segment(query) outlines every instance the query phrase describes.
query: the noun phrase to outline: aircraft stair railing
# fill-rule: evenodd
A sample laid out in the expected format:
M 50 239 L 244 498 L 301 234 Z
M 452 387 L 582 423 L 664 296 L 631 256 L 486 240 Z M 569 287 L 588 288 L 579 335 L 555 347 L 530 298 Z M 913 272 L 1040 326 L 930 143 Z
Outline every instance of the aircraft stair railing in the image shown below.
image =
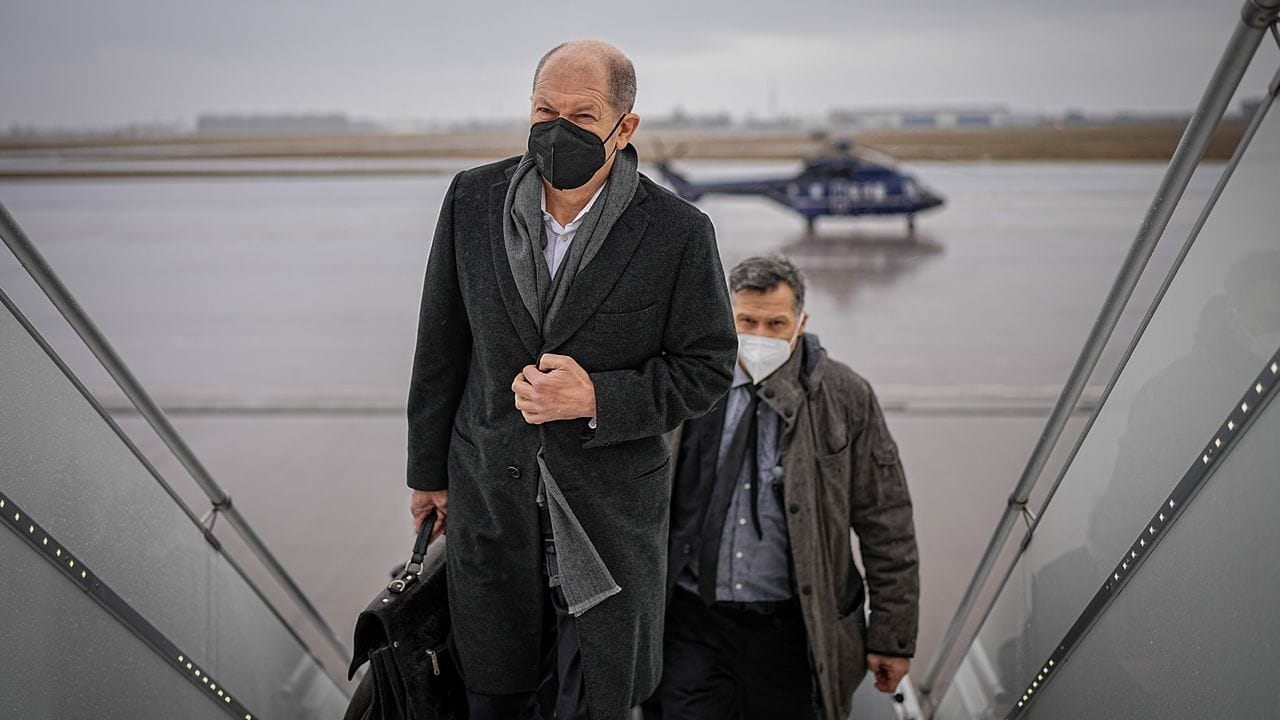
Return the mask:
M 1280 72 L 1270 83 L 1232 160 L 1227 165 L 1093 413 L 1037 513 L 1027 511 L 1027 500 L 1097 359 L 1224 111 L 1268 31 L 1280 45 L 1275 23 L 1280 0 L 1247 1 L 1237 28 L 1193 116 L 1119 275 L 921 686 L 935 718 L 1142 716 L 1192 717 L 1273 715 L 1280 706 L 1266 679 L 1280 669 L 1274 613 L 1280 568 L 1274 556 L 1277 523 L 1261 516 L 1280 504 L 1277 412 L 1266 410 L 1280 376 L 1280 216 L 1273 190 L 1280 185 L 1280 113 L 1269 112 L 1280 89 Z M 1002 559 L 1009 563 L 996 583 L 987 582 Z M 1030 525 L 1021 537 L 1012 537 L 1021 515 Z M 957 658 L 961 636 L 970 631 L 967 649 Z M 987 598 L 979 617 L 971 620 L 980 598 Z
M 179 496 L 4 291 L 0 288 L 0 526 L 0 650 L 0 717 L 39 717 L 329 718 L 341 716 L 348 699 L 343 685 L 332 673 L 349 655 L 344 645 L 219 486 L 10 215 L 0 205 L 0 237 L 207 496 L 211 509 L 202 520 Z M 234 537 L 279 585 L 274 594 L 287 596 L 309 623 L 290 622 L 230 553 L 213 528 L 218 515 L 225 515 Z

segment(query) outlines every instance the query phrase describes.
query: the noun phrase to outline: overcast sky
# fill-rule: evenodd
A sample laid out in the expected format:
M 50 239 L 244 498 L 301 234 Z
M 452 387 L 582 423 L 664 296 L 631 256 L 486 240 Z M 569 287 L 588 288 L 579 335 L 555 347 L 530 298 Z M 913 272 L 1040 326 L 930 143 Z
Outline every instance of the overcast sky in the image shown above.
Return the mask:
M 1242 0 L 699 0 L 611 3 L 356 0 L 0 0 L 0 129 L 13 124 L 82 127 L 142 122 L 188 122 L 206 112 L 336 112 L 376 120 L 495 118 L 525 116 L 532 70 L 541 53 L 564 38 L 597 37 L 617 44 L 638 66 L 638 113 L 664 114 L 677 105 L 690 112 L 728 111 L 739 117 L 769 115 L 771 91 L 783 114 L 819 115 L 832 107 L 863 107 L 1004 104 L 1017 111 L 1188 111 L 1195 104 L 1234 26 Z M 1260 95 L 1271 72 L 1257 67 L 1247 79 L 1246 94 Z M 1268 67 L 1274 68 L 1280 55 L 1267 38 Z

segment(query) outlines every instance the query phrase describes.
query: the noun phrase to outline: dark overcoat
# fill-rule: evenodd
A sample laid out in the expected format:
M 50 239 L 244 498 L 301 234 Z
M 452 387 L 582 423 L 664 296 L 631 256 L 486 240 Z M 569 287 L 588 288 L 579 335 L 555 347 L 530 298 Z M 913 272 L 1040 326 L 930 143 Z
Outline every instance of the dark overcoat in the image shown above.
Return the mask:
M 865 653 L 910 657 L 914 654 L 918 622 L 919 574 L 911 501 L 898 451 L 870 384 L 847 366 L 828 357 L 815 335 L 806 334 L 786 364 L 759 385 L 759 396 L 784 422 L 779 458 L 784 471 L 783 490 L 794 575 L 826 719 L 843 720 L 850 715 L 853 692 L 866 673 Z M 678 451 L 678 461 L 672 464 L 674 489 L 668 593 L 698 547 L 702 525 L 714 481 L 716 460 L 725 413 L 722 400 L 707 415 L 682 425 L 667 438 Z M 854 559 L 851 531 L 856 535 L 866 575 L 866 587 Z M 870 623 L 866 620 L 863 604 L 869 587 Z
M 471 690 L 494 695 L 528 691 L 537 688 L 541 618 L 545 585 L 537 506 L 537 450 L 543 448 L 546 464 L 622 591 L 577 618 L 589 713 L 594 720 L 621 718 L 653 690 L 659 678 L 670 493 L 669 452 L 661 434 L 710 408 L 729 389 L 737 344 L 726 283 L 709 217 L 642 175 L 636 193 L 591 263 L 578 271 L 560 311 L 541 336 L 519 295 L 504 248 L 502 211 L 506 190 L 518 157 L 458 173 L 445 195 L 426 269 L 408 408 L 408 486 L 419 490 L 449 490 L 447 561 L 453 627 L 463 673 Z M 590 374 L 597 398 L 597 429 L 591 431 L 586 418 L 530 426 L 515 408 L 511 385 L 520 370 L 547 352 L 571 356 Z

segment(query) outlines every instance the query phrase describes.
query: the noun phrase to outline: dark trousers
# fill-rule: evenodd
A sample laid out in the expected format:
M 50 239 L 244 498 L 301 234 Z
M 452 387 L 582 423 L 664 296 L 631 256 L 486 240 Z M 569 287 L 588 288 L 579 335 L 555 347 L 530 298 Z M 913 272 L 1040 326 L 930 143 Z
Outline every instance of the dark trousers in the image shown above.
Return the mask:
M 569 614 L 566 601 L 560 588 L 547 587 L 544 594 L 543 611 L 541 672 L 543 680 L 539 688 L 534 691 L 503 695 L 489 695 L 467 691 L 470 720 L 584 720 L 588 720 L 587 705 L 582 672 L 576 619 Z M 554 567 L 554 558 L 549 558 L 548 566 Z
M 806 634 L 798 603 L 765 615 L 719 603 L 708 608 L 697 596 L 677 588 L 667 611 L 664 638 L 664 668 L 659 688 L 646 706 L 646 717 L 660 716 L 662 720 L 795 720 L 818 718 Z

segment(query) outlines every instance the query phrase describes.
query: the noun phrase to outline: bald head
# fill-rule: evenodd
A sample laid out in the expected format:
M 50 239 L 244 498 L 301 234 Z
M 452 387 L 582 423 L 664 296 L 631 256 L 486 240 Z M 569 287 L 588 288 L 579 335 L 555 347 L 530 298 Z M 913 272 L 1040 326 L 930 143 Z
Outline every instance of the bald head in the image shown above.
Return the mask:
M 566 42 L 554 47 L 541 58 L 537 65 L 533 82 L 536 91 L 541 76 L 549 64 L 565 66 L 579 73 L 600 74 L 608 89 L 607 98 L 612 110 L 619 114 L 632 112 L 636 94 L 636 78 L 633 63 L 615 47 L 602 41 L 585 39 Z

